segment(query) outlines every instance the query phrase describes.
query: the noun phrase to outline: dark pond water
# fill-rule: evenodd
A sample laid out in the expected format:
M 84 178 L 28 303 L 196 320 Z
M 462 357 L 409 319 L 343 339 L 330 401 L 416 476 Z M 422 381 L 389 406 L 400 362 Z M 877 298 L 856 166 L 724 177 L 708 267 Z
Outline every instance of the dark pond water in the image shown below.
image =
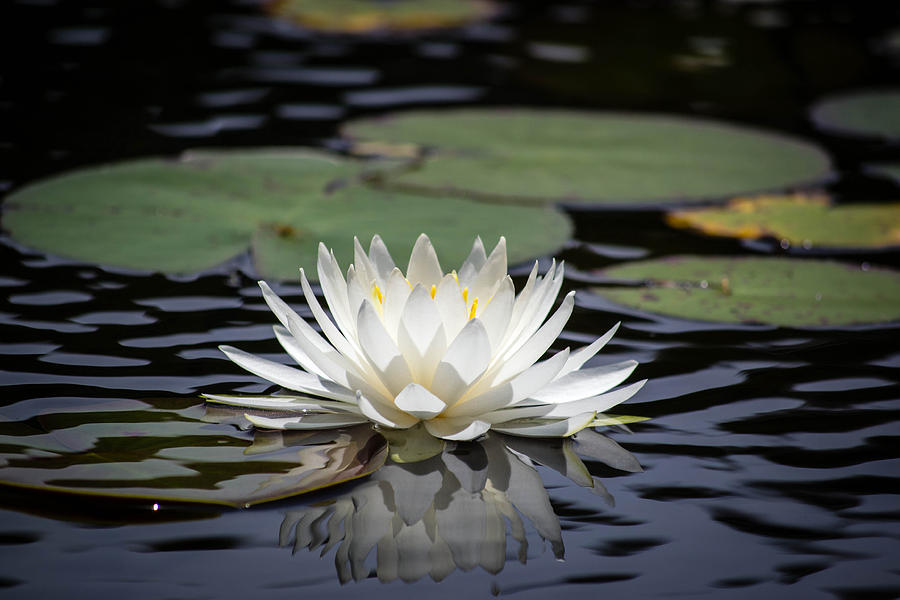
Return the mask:
M 712 325 L 653 317 L 605 304 L 582 289 L 574 317 L 556 347 L 592 340 L 619 319 L 624 323 L 603 358 L 640 361 L 639 376 L 651 380 L 626 410 L 652 419 L 609 434 L 641 462 L 644 473 L 628 473 L 588 462 L 614 500 L 573 484 L 550 468 L 538 467 L 562 529 L 566 560 L 560 561 L 533 521 L 524 520 L 525 551 L 510 536 L 497 575 L 476 565 L 490 563 L 485 550 L 440 582 L 381 583 L 390 566 L 377 564 L 373 550 L 357 581 L 339 585 L 338 549 L 292 551 L 303 512 L 365 496 L 375 480 L 243 510 L 104 500 L 0 489 L 0 581 L 4 597 L 260 598 L 500 595 L 533 598 L 575 593 L 586 597 L 893 598 L 900 596 L 900 349 L 897 326 L 808 331 L 762 326 Z M 829 189 L 844 201 L 897 198 L 893 184 L 864 175 L 863 162 L 900 157 L 897 146 L 829 137 L 814 131 L 807 118 L 809 104 L 831 91 L 889 84 L 898 76 L 897 6 L 855 2 L 721 2 L 511 3 L 494 22 L 428 35 L 348 37 L 314 35 L 268 21 L 253 2 L 75 2 L 23 0 L 4 2 L 0 15 L 3 72 L 0 81 L 0 185 L 5 190 L 68 168 L 201 146 L 334 145 L 337 127 L 345 118 L 411 107 L 446 105 L 542 105 L 663 111 L 753 123 L 814 139 L 829 149 L 838 167 Z M 220 343 L 272 355 L 271 319 L 241 261 L 200 276 L 178 278 L 110 270 L 42 255 L 7 242 L 0 249 L 0 356 L 3 432 L 62 432 L 84 422 L 120 422 L 128 411 L 189 414 L 200 409 L 199 392 L 263 392 L 271 387 L 238 369 L 215 350 Z M 684 253 L 751 254 L 760 250 L 665 229 L 657 214 L 577 213 L 575 238 L 560 254 L 573 269 L 565 289 L 586 288 L 593 270 L 628 259 Z M 843 256 L 847 262 L 899 266 L 896 253 Z M 208 427 L 249 444 L 250 436 L 223 424 Z M 466 512 L 457 505 L 452 520 L 466 533 Z M 281 286 L 281 293 L 299 305 L 298 286 Z M 426 470 L 418 488 L 435 483 Z

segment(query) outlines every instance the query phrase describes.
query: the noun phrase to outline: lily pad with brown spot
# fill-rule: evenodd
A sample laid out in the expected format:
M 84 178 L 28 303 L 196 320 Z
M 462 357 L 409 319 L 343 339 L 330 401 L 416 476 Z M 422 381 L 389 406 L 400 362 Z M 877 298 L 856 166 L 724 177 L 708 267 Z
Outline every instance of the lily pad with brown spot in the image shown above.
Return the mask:
M 796 247 L 821 249 L 825 248 L 842 249 L 884 248 L 900 245 L 900 203 L 834 205 L 826 194 L 795 194 L 780 196 L 764 196 L 732 199 L 726 206 L 679 210 L 668 213 L 666 220 L 672 226 L 692 229 L 708 235 L 753 239 L 773 237 Z
M 722 257 L 678 256 L 669 258 L 629 263 L 604 269 L 600 274 L 613 280 L 634 282 L 630 287 L 593 287 L 593 292 L 615 303 L 649 312 L 695 320 L 734 323 L 761 323 L 792 327 L 827 327 L 890 322 L 900 320 L 900 275 L 897 271 L 871 267 L 863 269 L 858 266 L 823 260 L 807 260 L 779 257 Z
M 319 242 L 334 250 L 342 266 L 351 263 L 354 235 L 365 244 L 378 233 L 394 251 L 396 260 L 404 261 L 420 233 L 428 233 L 447 271 L 463 263 L 477 234 L 492 246 L 502 234 L 507 239 L 511 263 L 553 252 L 569 238 L 572 224 L 560 210 L 543 207 L 501 207 L 454 198 L 441 198 L 373 189 L 362 184 L 358 175 L 371 164 L 306 150 L 256 150 L 191 152 L 175 160 L 152 158 L 75 171 L 32 184 L 13 192 L 4 202 L 3 226 L 17 242 L 46 252 L 91 263 L 168 273 L 195 273 L 222 265 L 249 251 L 256 273 L 270 279 L 296 280 L 301 265 L 314 277 Z

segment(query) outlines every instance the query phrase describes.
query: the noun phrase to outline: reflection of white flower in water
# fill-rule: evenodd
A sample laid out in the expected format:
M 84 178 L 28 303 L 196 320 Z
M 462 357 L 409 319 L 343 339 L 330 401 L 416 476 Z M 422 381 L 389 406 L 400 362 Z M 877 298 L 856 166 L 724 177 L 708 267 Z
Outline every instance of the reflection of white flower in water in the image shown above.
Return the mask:
M 564 550 L 560 525 L 531 458 L 560 472 L 611 500 L 601 483 L 591 477 L 575 451 L 622 469 L 635 472 L 641 469 L 635 458 L 611 440 L 589 429 L 558 444 L 534 443 L 526 439 L 491 434 L 476 443 L 448 447 L 435 457 L 416 463 L 389 463 L 350 493 L 327 503 L 287 512 L 280 531 L 280 544 L 289 545 L 292 535 L 294 550 L 322 548 L 322 555 L 336 547 L 335 562 L 341 583 L 368 578 L 367 556 L 376 548 L 376 572 L 381 581 L 413 581 L 429 576 L 438 582 L 458 568 L 467 571 L 479 566 L 491 573 L 497 573 L 505 566 L 507 530 L 519 545 L 517 558 L 524 563 L 527 557 L 526 521 L 549 543 L 556 558 L 562 558 Z
M 645 382 L 610 391 L 628 377 L 638 363 L 629 361 L 599 367 L 581 368 L 610 340 L 616 327 L 588 346 L 571 352 L 567 349 L 539 362 L 567 321 L 575 304 L 571 291 L 545 323 L 562 284 L 563 266 L 554 264 L 543 278 L 535 266 L 518 296 L 507 272 L 505 241 L 503 237 L 488 257 L 479 238 L 461 269 L 444 275 L 428 236 L 422 235 L 416 242 L 405 275 L 395 265 L 380 237 L 373 238 L 368 255 L 355 242 L 355 261 L 344 276 L 333 255 L 320 243 L 317 267 L 321 286 L 334 322 L 321 307 L 301 268 L 301 281 L 306 300 L 325 338 L 317 332 L 261 282 L 263 296 L 284 327 L 276 327 L 276 338 L 303 369 L 298 370 L 228 347 L 221 348 L 236 364 L 283 387 L 316 397 L 239 397 L 207 396 L 209 400 L 242 406 L 296 412 L 297 416 L 283 418 L 249 417 L 256 426 L 277 429 L 319 429 L 371 421 L 385 428 L 406 429 L 421 421 L 432 435 L 449 440 L 473 440 L 490 429 L 519 436 L 566 437 L 594 423 L 597 414 L 631 397 Z

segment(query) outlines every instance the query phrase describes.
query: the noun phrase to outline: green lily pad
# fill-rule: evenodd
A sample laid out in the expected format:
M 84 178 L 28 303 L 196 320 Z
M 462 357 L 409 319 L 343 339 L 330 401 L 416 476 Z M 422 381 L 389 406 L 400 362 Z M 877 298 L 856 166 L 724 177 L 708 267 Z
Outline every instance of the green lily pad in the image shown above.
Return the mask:
M 384 176 L 386 185 L 409 190 L 460 195 L 492 200 L 576 202 L 629 205 L 718 198 L 805 184 L 820 179 L 830 171 L 830 161 L 820 148 L 787 136 L 727 124 L 673 116 L 516 109 L 468 109 L 451 111 L 417 111 L 349 122 L 342 131 L 347 135 L 368 142 L 418 144 L 425 149 L 418 169 L 397 170 Z
M 8 421 L 0 434 L 0 484 L 35 490 L 149 500 L 203 503 L 241 507 L 309 492 L 368 475 L 382 466 L 388 456 L 386 441 L 367 425 L 329 432 L 329 437 L 258 432 L 252 446 L 250 436 L 203 420 L 202 407 L 197 406 L 184 410 L 127 410 L 60 413 L 38 417 L 42 430 Z M 267 438 L 278 436 L 278 444 Z
M 295 279 L 300 265 L 314 276 L 318 242 L 333 248 L 342 265 L 351 263 L 354 235 L 366 245 L 374 234 L 380 234 L 398 261 L 406 259 L 419 233 L 427 232 L 448 269 L 462 264 L 477 234 L 491 245 L 502 235 L 506 235 L 512 263 L 551 252 L 567 241 L 572 227 L 566 215 L 549 208 L 490 206 L 461 199 L 431 197 L 370 189 L 355 181 L 364 163 L 306 151 L 249 150 L 191 152 L 176 160 L 147 159 L 76 171 L 27 186 L 10 195 L 4 202 L 3 226 L 17 242 L 57 255 L 107 265 L 172 273 L 195 273 L 224 263 L 249 250 L 258 273 L 267 278 Z
M 726 258 L 680 256 L 618 265 L 601 271 L 602 276 L 643 284 L 630 287 L 595 287 L 592 291 L 616 303 L 650 312 L 697 320 L 736 323 L 763 323 L 794 327 L 822 327 L 895 321 L 900 319 L 900 273 L 892 270 L 856 267 L 831 261 L 793 259 L 780 257 Z
M 380 30 L 412 30 L 459 26 L 469 22 L 490 17 L 496 10 L 493 4 L 485 0 L 391 0 L 387 2 L 376 0 L 277 0 L 268 4 L 268 9 L 273 15 L 293 21 L 308 28 L 335 33 L 362 33 Z
M 849 135 L 895 139 L 900 137 L 900 89 L 886 89 L 876 91 L 858 92 L 825 99 L 814 106 L 812 110 L 812 118 L 821 128 Z
M 880 164 L 871 164 L 866 167 L 866 171 L 872 174 L 890 179 L 899 184 L 900 184 L 900 163 L 882 163 Z
M 855 204 L 834 206 L 825 194 L 808 195 L 797 194 L 789 196 L 765 196 L 750 198 L 736 198 L 723 207 L 712 207 L 669 212 L 666 219 L 671 226 L 694 229 L 708 235 L 753 239 L 770 236 L 804 248 L 882 248 L 900 245 L 900 203 L 880 204 Z

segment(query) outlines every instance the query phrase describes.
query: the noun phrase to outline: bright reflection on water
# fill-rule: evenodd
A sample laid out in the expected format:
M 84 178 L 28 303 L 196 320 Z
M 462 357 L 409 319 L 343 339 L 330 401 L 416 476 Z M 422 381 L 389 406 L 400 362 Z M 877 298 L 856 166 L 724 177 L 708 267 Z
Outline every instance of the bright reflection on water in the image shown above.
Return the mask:
M 425 458 L 418 450 L 392 453 L 392 461 L 348 494 L 329 501 L 286 513 L 279 537 L 281 545 L 292 545 L 295 552 L 306 549 L 324 554 L 336 547 L 334 560 L 341 583 L 370 577 L 366 560 L 374 549 L 377 578 L 385 583 L 400 579 L 409 583 L 427 577 L 440 582 L 456 569 L 467 571 L 479 567 L 492 574 L 500 573 L 508 559 L 507 536 L 512 537 L 518 547 L 510 553 L 524 565 L 530 553 L 525 524 L 530 524 L 559 560 L 565 556 L 560 524 L 533 460 L 554 468 L 574 482 L 593 489 L 609 503 L 612 499 L 598 479 L 592 477 L 576 453 L 580 452 L 609 465 L 633 471 L 641 470 L 635 458 L 612 440 L 592 431 L 584 431 L 571 441 L 525 440 L 493 433 L 478 442 L 437 444 L 436 455 Z M 392 447 L 406 442 L 392 433 Z

